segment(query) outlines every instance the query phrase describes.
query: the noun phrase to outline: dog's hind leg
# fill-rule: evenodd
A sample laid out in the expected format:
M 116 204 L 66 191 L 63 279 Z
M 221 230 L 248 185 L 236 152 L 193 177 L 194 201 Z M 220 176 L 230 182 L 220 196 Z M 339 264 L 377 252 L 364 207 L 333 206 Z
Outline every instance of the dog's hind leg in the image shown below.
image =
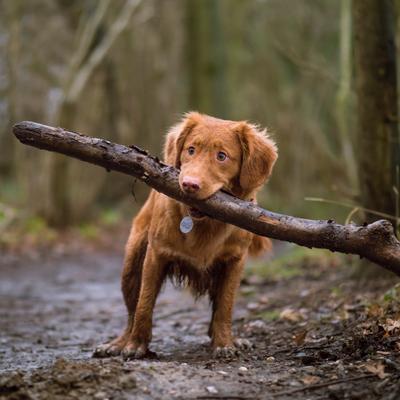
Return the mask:
M 234 342 L 231 329 L 232 321 L 233 308 L 237 290 L 238 290 L 244 265 L 244 258 L 234 259 L 221 266 L 214 281 L 210 290 L 210 297 L 212 304 L 212 317 L 209 328 L 209 335 L 211 338 L 215 357 L 229 355 L 235 351 Z

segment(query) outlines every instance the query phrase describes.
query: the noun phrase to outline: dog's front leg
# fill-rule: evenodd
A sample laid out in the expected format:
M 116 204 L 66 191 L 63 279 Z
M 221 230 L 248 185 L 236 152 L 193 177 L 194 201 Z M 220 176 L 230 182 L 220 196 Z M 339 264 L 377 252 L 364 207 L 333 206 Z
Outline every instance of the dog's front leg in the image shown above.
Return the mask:
M 244 263 L 244 257 L 234 260 L 224 266 L 224 270 L 217 282 L 211 295 L 213 310 L 212 319 L 210 324 L 209 335 L 211 336 L 214 355 L 219 356 L 227 355 L 233 352 L 235 348 L 232 333 L 232 319 L 233 309 L 237 291 L 240 284 Z
M 157 296 L 159 292 L 165 276 L 166 259 L 155 252 L 153 248 L 149 245 L 143 265 L 141 287 L 134 317 L 133 327 L 130 333 L 126 344 L 123 350 L 122 354 L 125 359 L 134 358 L 140 358 L 145 356 L 148 351 L 148 347 L 152 336 L 152 319 L 153 311 Z

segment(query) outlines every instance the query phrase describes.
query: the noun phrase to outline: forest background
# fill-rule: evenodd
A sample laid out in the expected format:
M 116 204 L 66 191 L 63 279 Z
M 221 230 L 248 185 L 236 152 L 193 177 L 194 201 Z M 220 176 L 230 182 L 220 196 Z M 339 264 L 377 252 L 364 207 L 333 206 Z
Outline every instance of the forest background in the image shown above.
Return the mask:
M 383 171 L 373 152 L 380 151 L 385 159 L 388 146 L 380 148 L 381 139 L 378 132 L 370 132 L 371 155 L 360 145 L 354 49 L 354 10 L 350 0 L 98 0 L 72 1 L 64 0 L 0 1 L 0 243 L 9 245 L 23 232 L 42 238 L 59 228 L 76 227 L 85 235 L 99 235 L 104 227 L 129 220 L 145 200 L 148 188 L 128 177 L 60 156 L 21 146 L 11 134 L 13 123 L 22 120 L 31 120 L 72 130 L 126 144 L 136 144 L 160 156 L 165 131 L 188 110 L 196 110 L 226 119 L 251 121 L 267 127 L 279 146 L 279 159 L 272 177 L 260 199 L 261 205 L 274 211 L 310 218 L 332 218 L 339 222 L 363 222 L 362 206 L 394 216 L 398 211 L 398 186 L 379 178 L 380 174 L 393 174 L 396 164 Z M 370 176 L 371 184 L 388 192 L 386 204 L 377 202 L 378 196 L 367 200 L 361 177 L 366 162 L 379 173 Z M 390 2 L 387 23 L 395 39 L 400 33 L 397 15 L 398 2 Z M 394 158 L 400 157 L 397 145 Z

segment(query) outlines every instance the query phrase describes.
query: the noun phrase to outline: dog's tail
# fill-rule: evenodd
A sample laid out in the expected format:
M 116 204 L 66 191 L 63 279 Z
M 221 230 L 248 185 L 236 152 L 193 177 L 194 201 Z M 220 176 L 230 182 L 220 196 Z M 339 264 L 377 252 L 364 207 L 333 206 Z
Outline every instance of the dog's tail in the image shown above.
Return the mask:
M 249 248 L 249 254 L 252 256 L 256 256 L 268 251 L 272 251 L 272 243 L 270 239 L 269 238 L 257 235 L 253 235 L 253 238 Z

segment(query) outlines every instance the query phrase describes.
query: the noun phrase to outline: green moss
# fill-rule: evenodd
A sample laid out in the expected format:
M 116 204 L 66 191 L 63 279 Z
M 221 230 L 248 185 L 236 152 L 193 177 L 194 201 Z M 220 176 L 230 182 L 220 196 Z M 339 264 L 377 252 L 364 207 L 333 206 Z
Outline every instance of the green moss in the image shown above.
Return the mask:
M 104 209 L 100 215 L 100 221 L 102 225 L 108 226 L 112 226 L 118 224 L 121 220 L 121 214 L 118 210 L 114 209 L 106 209 L 105 211 Z
M 83 224 L 79 226 L 79 231 L 82 237 L 88 239 L 95 239 L 99 237 L 100 232 L 98 228 L 92 224 Z
M 241 287 L 240 291 L 243 296 L 250 296 L 254 295 L 257 291 L 256 290 L 253 286 L 244 286 L 242 287 Z
M 246 270 L 247 276 L 254 275 L 273 280 L 288 279 L 308 273 L 313 272 L 312 268 L 306 268 L 315 264 L 322 265 L 326 265 L 327 263 L 331 263 L 333 258 L 337 258 L 338 256 L 326 250 L 316 249 L 310 249 L 298 246 L 294 246 L 286 251 L 280 256 L 270 261 L 254 262 L 250 262 Z
M 390 289 L 386 292 L 385 292 L 383 296 L 383 300 L 386 302 L 399 301 L 400 299 L 400 284 L 396 284 L 395 286 Z
M 22 228 L 28 235 L 34 243 L 46 242 L 50 242 L 54 240 L 57 235 L 55 230 L 49 227 L 45 219 L 38 216 L 34 216 L 27 219 L 25 224 Z
M 32 216 L 26 220 L 26 231 L 31 234 L 35 235 L 36 234 L 40 234 L 47 230 L 48 228 L 46 221 L 42 218 L 37 216 Z
M 339 297 L 342 293 L 343 292 L 341 288 L 337 286 L 331 289 L 331 295 L 335 297 Z
M 270 311 L 265 311 L 261 312 L 256 315 L 257 317 L 266 321 L 273 321 L 278 319 L 280 314 L 281 313 L 277 310 L 268 310 Z

